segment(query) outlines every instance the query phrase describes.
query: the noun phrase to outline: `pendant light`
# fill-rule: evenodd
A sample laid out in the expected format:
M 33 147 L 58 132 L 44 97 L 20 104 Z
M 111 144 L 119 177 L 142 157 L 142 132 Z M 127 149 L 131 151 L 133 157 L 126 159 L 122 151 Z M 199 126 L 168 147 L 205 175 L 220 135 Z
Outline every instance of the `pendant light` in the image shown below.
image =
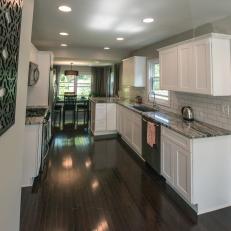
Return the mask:
M 79 72 L 75 70 L 72 70 L 72 67 L 73 63 L 71 63 L 71 69 L 69 70 L 65 70 L 64 72 L 65 76 L 78 76 Z

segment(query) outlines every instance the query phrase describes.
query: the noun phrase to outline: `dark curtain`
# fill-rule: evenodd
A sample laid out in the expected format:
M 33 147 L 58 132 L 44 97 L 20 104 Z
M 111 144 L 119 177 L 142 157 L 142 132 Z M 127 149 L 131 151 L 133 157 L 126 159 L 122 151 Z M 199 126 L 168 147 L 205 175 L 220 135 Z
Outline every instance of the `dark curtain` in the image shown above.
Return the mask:
M 120 63 L 116 64 L 115 63 L 113 70 L 114 68 L 114 75 L 113 73 L 114 79 L 113 94 L 113 96 L 118 96 L 119 87 L 121 71 L 122 64 Z
M 106 97 L 110 96 L 110 87 L 109 89 L 110 84 L 110 80 L 112 72 L 112 67 L 110 66 L 106 66 L 108 67 L 92 67 L 92 95 L 96 97 Z
M 61 66 L 57 65 L 54 65 L 53 69 L 54 68 L 55 77 L 54 86 L 54 91 L 55 99 L 57 99 L 58 95 L 58 90 L 60 78 L 61 72 Z
M 120 73 L 121 69 L 121 64 L 116 64 L 112 66 L 102 67 L 92 67 L 92 95 L 98 97 L 111 97 L 118 96 L 119 86 Z

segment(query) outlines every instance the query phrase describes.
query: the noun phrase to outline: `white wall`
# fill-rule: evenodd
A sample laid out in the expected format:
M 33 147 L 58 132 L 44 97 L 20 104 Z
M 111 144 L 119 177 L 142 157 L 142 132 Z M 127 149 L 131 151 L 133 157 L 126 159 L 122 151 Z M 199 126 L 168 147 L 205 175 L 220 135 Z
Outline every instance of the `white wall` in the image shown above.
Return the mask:
M 29 86 L 28 89 L 27 102 L 27 106 L 48 106 L 49 83 L 49 77 L 51 62 L 52 57 L 53 59 L 53 55 L 51 52 L 47 51 L 39 51 L 32 45 L 31 44 L 30 60 L 35 63 L 38 64 L 40 75 L 38 82 L 33 86 Z
M 10 128 L 7 132 L 0 137 L 0 153 L 1 157 L 0 166 L 0 230 L 5 231 L 15 231 L 19 230 L 20 209 L 21 189 L 22 163 L 24 129 L 25 127 L 25 110 L 26 106 L 27 84 L 27 77 L 29 60 L 30 50 L 30 46 L 29 46 L 31 39 L 32 24 L 34 0 L 24 0 L 21 34 L 19 57 L 19 59 L 17 89 L 16 110 L 16 120 L 14 126 Z
M 36 64 L 38 63 L 38 51 L 36 47 L 31 43 L 30 46 L 30 61 Z

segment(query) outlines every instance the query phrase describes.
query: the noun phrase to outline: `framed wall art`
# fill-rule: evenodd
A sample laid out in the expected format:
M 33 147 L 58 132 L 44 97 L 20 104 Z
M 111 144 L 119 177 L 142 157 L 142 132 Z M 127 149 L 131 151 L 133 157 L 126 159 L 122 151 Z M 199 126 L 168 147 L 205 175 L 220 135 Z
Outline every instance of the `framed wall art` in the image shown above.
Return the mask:
M 20 35 L 22 12 L 22 6 L 23 0 L 1 0 L 0 3 L 0 136 L 13 125 L 15 121 L 16 94 L 17 85 L 18 65 L 19 48 L 20 40 Z

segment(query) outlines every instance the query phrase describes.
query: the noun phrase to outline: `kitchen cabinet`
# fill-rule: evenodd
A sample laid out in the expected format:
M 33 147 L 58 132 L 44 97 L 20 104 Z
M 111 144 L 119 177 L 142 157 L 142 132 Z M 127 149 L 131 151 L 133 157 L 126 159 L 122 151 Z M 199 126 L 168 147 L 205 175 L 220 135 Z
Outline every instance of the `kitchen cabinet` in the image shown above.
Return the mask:
M 160 53 L 160 85 L 161 89 L 172 90 L 176 90 L 178 86 L 178 72 L 177 57 L 178 53 L 177 48 L 174 47 L 174 48 L 167 49 L 161 52 Z
M 185 199 L 191 203 L 191 161 L 190 144 L 190 140 L 176 133 L 165 128 L 163 130 L 161 140 L 162 145 L 161 158 L 161 173 L 165 178 L 170 185 Z
M 142 145 L 142 120 L 141 115 L 135 113 L 133 114 L 132 123 L 132 145 L 139 155 L 140 153 L 141 155 L 142 149 L 141 151 Z
M 177 61 L 178 61 L 178 75 L 176 72 L 176 78 L 180 77 L 179 78 L 179 88 L 183 91 L 193 91 L 193 90 L 195 87 L 195 81 L 193 77 L 193 46 L 190 42 L 189 44 L 185 44 L 178 47 L 178 60 L 177 59 L 175 64 L 177 67 Z M 178 86 L 175 86 L 176 88 L 177 90 Z
M 229 206 L 231 206 L 231 185 L 226 183 L 230 181 L 231 174 L 230 165 L 226 163 L 231 163 L 231 135 L 224 136 L 208 137 L 193 139 L 188 138 L 172 130 L 162 126 L 161 129 L 161 174 L 166 180 L 166 181 L 185 201 L 190 206 L 199 214 L 201 214 Z
M 135 56 L 123 60 L 123 64 L 122 81 L 122 85 L 125 86 L 144 87 L 146 86 L 146 57 L 136 56 Z
M 162 163 L 161 170 L 162 174 L 167 181 L 168 182 L 172 185 L 174 184 L 173 177 L 174 172 L 173 171 L 174 168 L 173 163 L 173 156 L 172 152 L 173 142 L 167 138 L 166 137 L 162 137 L 162 142 L 161 147 L 162 145 L 161 165 Z
M 118 114 L 117 115 L 117 126 L 118 132 L 121 136 L 134 151 L 141 156 L 142 148 L 142 116 L 135 112 L 122 106 L 118 105 L 117 109 L 119 110 Z
M 159 50 L 160 62 L 160 77 L 161 89 L 193 93 L 203 94 L 217 96 L 222 96 L 231 95 L 231 74 L 230 63 L 231 59 L 230 44 L 230 36 L 212 33 L 212 34 L 202 36 L 173 45 Z
M 92 101 L 91 102 L 91 130 L 92 132 L 95 136 L 100 135 L 115 134 L 117 133 L 116 116 L 116 104 L 114 103 L 96 103 Z

